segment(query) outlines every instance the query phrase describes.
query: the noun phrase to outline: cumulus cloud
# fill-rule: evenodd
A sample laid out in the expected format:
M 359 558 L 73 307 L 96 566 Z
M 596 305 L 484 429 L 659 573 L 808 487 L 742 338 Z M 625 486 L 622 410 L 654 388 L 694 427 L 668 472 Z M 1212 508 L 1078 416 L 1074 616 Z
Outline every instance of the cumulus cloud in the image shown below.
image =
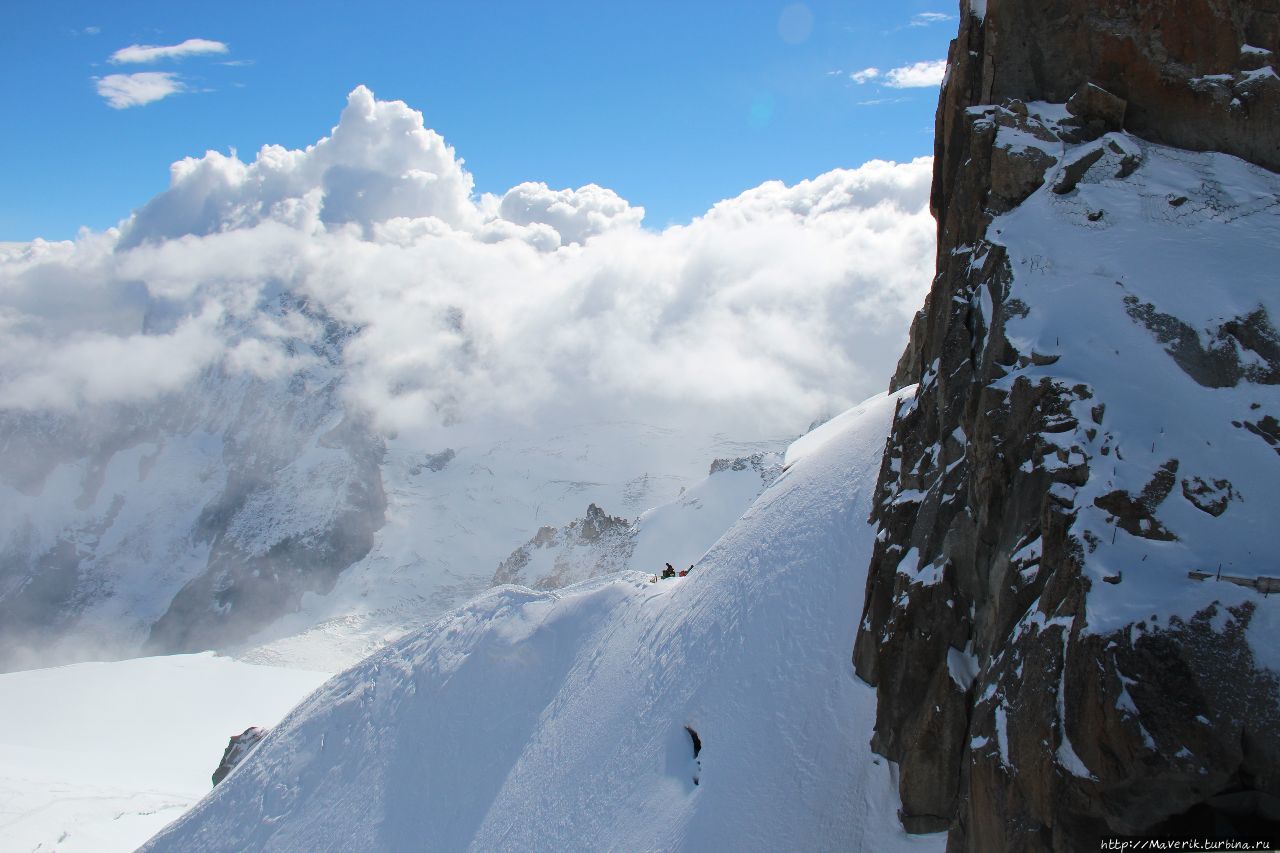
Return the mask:
M 923 61 L 892 69 L 883 76 L 885 84 L 894 88 L 920 88 L 938 86 L 944 81 L 948 62 L 944 59 L 929 61 Z
M 851 73 L 850 78 L 855 82 L 861 85 L 873 81 L 881 76 L 881 70 L 875 67 L 869 67 L 859 71 Z
M 654 232 L 641 227 L 642 210 L 601 186 L 555 190 L 538 183 L 520 184 L 501 196 L 474 197 L 472 180 L 453 150 L 402 102 L 379 102 L 363 87 L 353 92 L 333 133 L 302 151 L 266 146 L 250 164 L 216 152 L 174 164 L 170 187 L 113 230 L 67 242 L 0 246 L 0 408 L 69 411 L 86 404 L 138 403 L 171 392 L 209 369 L 266 380 L 308 368 L 306 341 L 322 340 L 333 322 L 353 331 L 341 350 L 342 393 L 388 431 L 430 426 L 445 417 L 465 420 L 567 410 L 605 418 L 676 414 L 738 430 L 796 430 L 817 415 L 882 390 L 901 350 L 911 315 L 920 306 L 932 273 L 934 223 L 926 208 L 932 167 L 926 157 L 903 165 L 877 161 L 789 185 L 771 181 L 718 204 L 689 224 Z
M 320 225 L 351 223 L 362 226 L 395 218 L 434 218 L 454 228 L 472 228 L 480 224 L 480 214 L 471 198 L 474 180 L 439 134 L 424 127 L 421 115 L 401 102 L 379 102 L 363 85 L 352 92 L 332 134 L 301 151 L 274 145 L 264 146 L 250 165 L 216 152 L 179 161 L 170 168 L 170 188 L 145 204 L 125 226 L 124 246 L 251 226 L 267 220 L 284 221 L 301 227 L 310 222 Z
M 131 74 L 114 74 L 95 79 L 97 93 L 105 99 L 109 106 L 116 109 L 123 109 L 147 104 L 186 90 L 186 86 L 174 72 L 139 72 Z
M 229 49 L 228 45 L 220 41 L 197 38 L 193 38 L 174 45 L 146 45 L 134 44 L 117 50 L 107 60 L 114 64 L 149 64 L 163 60 L 179 60 L 190 56 L 228 53 Z
M 504 221 L 526 226 L 538 223 L 549 225 L 565 243 L 580 243 L 591 237 L 616 227 L 640 224 L 644 214 L 643 208 L 633 207 L 611 190 L 590 183 L 576 190 L 551 190 L 545 183 L 525 182 L 511 189 L 502 198 L 497 209 L 498 216 Z

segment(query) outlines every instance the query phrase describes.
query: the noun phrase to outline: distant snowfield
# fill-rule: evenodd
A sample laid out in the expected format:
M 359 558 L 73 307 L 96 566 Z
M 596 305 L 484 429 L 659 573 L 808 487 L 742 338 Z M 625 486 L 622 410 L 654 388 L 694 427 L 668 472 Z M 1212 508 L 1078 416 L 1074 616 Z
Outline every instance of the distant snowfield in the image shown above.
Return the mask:
M 100 853 L 132 850 L 186 810 L 210 790 L 211 777 L 229 737 L 252 725 L 273 726 L 297 703 L 330 676 L 324 673 L 251 665 L 208 653 L 77 665 L 0 674 L 0 852 L 46 851 Z
M 855 678 L 850 658 L 873 533 L 866 520 L 895 397 L 881 394 L 791 456 L 789 468 L 718 542 L 687 578 L 650 583 L 647 575 L 626 571 L 548 593 L 508 586 L 495 589 L 336 677 L 288 716 L 234 773 L 196 808 L 152 841 L 149 850 L 475 849 L 943 850 L 943 836 L 907 837 L 896 820 L 896 781 L 891 766 L 868 749 L 875 713 L 875 691 Z M 696 759 L 688 727 L 702 745 Z

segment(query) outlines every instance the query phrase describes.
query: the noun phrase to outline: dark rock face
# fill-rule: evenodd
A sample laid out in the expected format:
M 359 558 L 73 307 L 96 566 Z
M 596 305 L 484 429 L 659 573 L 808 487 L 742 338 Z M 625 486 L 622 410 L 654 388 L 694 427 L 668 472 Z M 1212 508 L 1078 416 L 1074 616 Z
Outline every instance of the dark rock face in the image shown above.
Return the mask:
M 1114 104 L 1099 110 L 1099 98 L 1077 95 L 1089 83 L 1124 101 L 1123 128 L 1150 140 L 1186 149 L 1224 151 L 1273 170 L 1280 170 L 1280 78 L 1257 71 L 1275 63 L 1280 47 L 1280 0 L 1139 0 L 991 0 L 986 18 L 975 17 L 963 1 L 960 33 L 950 52 L 951 75 L 938 112 L 937 145 L 941 157 L 934 185 L 935 208 L 942 210 L 940 195 L 947 194 L 964 162 L 964 108 L 977 104 L 998 104 L 1008 100 L 1087 103 L 1105 126 L 1121 113 Z
M 1191 616 L 1140 621 L 1101 633 L 1089 630 L 1090 559 L 1099 542 L 1074 524 L 1080 511 L 1102 512 L 1116 535 L 1131 537 L 1133 553 L 1176 545 L 1180 531 L 1161 519 L 1162 508 L 1182 500 L 1209 517 L 1228 520 L 1241 495 L 1228 479 L 1191 474 L 1188 458 L 1157 459 L 1145 484 L 1104 490 L 1083 509 L 1072 498 L 1120 450 L 1096 444 L 1108 407 L 1083 377 L 1020 370 L 1053 365 L 1059 357 L 1025 348 L 1005 331 L 1036 308 L 1015 295 L 1010 253 L 986 233 L 994 218 L 1018 207 L 1047 181 L 1065 199 L 1089 173 L 1124 180 L 1142 167 L 1142 152 L 1104 135 L 1121 129 L 1152 141 L 1198 151 L 1223 151 L 1272 170 L 1280 170 L 1280 79 L 1270 72 L 1280 48 L 1280 2 L 991 0 L 982 18 L 965 1 L 938 112 L 933 207 L 939 229 L 937 277 L 892 381 L 893 389 L 919 382 L 916 398 L 899 406 L 882 465 L 873 519 L 880 527 L 853 657 L 858 674 L 878 689 L 875 750 L 899 764 L 903 824 L 911 832 L 949 831 L 949 851 L 1094 850 L 1103 834 L 1148 832 L 1244 801 L 1242 820 L 1262 820 L 1280 797 L 1280 681 L 1257 661 L 1246 638 L 1256 605 L 1208 605 Z M 1133 298 L 1127 313 L 1185 374 L 1207 389 L 1275 385 L 1277 334 L 1261 308 L 1202 332 Z M 1280 432 L 1270 414 L 1234 422 L 1280 449 Z M 1067 105 L 1055 122 L 1026 107 L 1033 100 Z M 1046 145 L 1009 145 L 1002 129 Z M 1168 198 L 1167 209 L 1183 209 L 1184 195 Z M 1098 209 L 1086 221 L 1107 220 Z
M 267 733 L 266 729 L 259 727 L 250 727 L 239 735 L 232 736 L 212 777 L 212 784 L 216 786 L 246 757 L 249 752 Z

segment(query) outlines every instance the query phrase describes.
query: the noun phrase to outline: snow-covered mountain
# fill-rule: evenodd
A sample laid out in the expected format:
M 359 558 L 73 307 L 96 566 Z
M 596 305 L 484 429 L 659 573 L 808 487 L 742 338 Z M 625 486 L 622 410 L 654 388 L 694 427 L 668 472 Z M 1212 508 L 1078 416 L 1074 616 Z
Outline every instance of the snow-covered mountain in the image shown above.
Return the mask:
M 872 691 L 854 677 L 848 655 L 857 625 L 846 617 L 860 597 L 874 532 L 866 522 L 888 425 L 897 400 L 883 394 L 827 425 L 788 454 L 787 467 L 687 577 L 651 583 L 647 574 L 619 573 L 554 592 L 506 586 L 489 592 L 330 681 L 291 714 L 195 809 L 150 842 L 147 850 L 470 849 L 759 849 L 942 850 L 942 838 L 909 838 L 897 823 L 893 768 L 867 749 L 875 710 Z

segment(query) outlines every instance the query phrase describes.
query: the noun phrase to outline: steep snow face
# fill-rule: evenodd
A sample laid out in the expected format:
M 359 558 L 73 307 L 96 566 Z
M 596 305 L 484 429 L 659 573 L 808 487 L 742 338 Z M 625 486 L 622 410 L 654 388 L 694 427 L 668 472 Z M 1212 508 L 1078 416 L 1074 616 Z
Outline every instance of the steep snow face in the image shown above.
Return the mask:
M 151 841 L 145 850 L 304 850 L 336 846 L 394 849 L 942 849 L 942 838 L 908 838 L 897 825 L 891 768 L 867 749 L 875 709 L 873 692 L 854 678 L 849 659 L 855 626 L 849 615 L 860 596 L 872 538 L 866 520 L 895 397 L 880 395 L 841 421 L 841 430 L 792 465 L 710 551 L 688 578 L 650 583 L 646 575 L 629 573 L 596 579 L 559 592 L 500 587 L 337 677 L 300 706 L 197 808 Z
M 207 653 L 76 665 L 0 675 L 0 847 L 6 851 L 58 850 L 62 853 L 104 853 L 133 850 L 210 790 L 210 777 L 230 736 L 251 725 L 271 726 L 329 676 L 325 673 L 252 666 Z

